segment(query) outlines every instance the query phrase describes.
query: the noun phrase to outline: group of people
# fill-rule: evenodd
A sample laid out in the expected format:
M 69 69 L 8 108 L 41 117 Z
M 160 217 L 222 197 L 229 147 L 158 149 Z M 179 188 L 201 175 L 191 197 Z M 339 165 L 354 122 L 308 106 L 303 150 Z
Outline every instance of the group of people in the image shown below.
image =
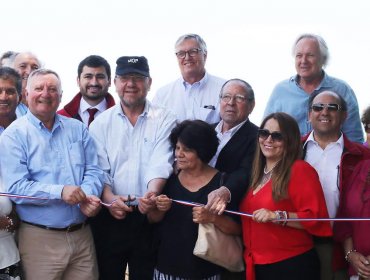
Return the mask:
M 6 52 L 1 59 L 0 76 L 0 145 L 7 148 L 0 149 L 0 279 L 124 279 L 127 269 L 132 280 L 155 279 L 245 279 L 250 280 L 285 279 L 370 279 L 370 244 L 367 240 L 370 221 L 335 222 L 335 218 L 370 218 L 370 107 L 361 118 L 355 94 L 346 82 L 330 76 L 324 71 L 329 55 L 326 43 L 320 36 L 309 34 L 300 35 L 292 47 L 297 74 L 276 86 L 267 104 L 263 120 L 258 127 L 248 119 L 255 106 L 255 94 L 251 85 L 242 79 L 221 79 L 206 72 L 207 45 L 198 34 L 185 34 L 175 42 L 175 54 L 182 75 L 179 79 L 159 89 L 152 102 L 146 98 L 152 83 L 148 60 L 143 56 L 122 56 L 117 59 L 113 78 L 109 64 L 102 56 L 90 55 L 81 61 L 77 70 L 78 94 L 61 109 L 62 82 L 55 71 L 43 68 L 39 59 L 34 54 Z M 198 235 L 198 224 L 212 223 L 225 234 L 243 236 L 245 271 L 236 274 L 192 254 Z M 253 214 L 251 218 L 225 213 L 225 209 Z M 113 82 L 119 99 L 118 105 L 108 90 Z M 365 143 L 361 121 L 367 136 Z

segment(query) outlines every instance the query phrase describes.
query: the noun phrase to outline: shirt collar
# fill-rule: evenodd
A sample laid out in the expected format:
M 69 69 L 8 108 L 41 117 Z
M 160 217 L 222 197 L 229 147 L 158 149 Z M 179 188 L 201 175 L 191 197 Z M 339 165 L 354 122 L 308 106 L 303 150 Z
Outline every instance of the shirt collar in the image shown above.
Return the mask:
M 331 80 L 324 70 L 322 68 L 322 71 L 324 75 L 322 80 L 315 90 L 318 90 L 322 88 L 329 88 L 333 87 L 333 82 L 332 84 Z M 300 77 L 297 73 L 296 75 L 291 77 L 290 80 L 290 81 L 295 83 L 298 87 L 300 87 L 299 82 L 299 77 Z
M 308 137 L 305 143 L 304 142 L 304 147 L 310 142 L 316 144 L 314 145 L 318 145 L 318 143 L 314 138 L 314 131 L 311 131 L 311 132 Z M 342 150 L 343 148 L 344 150 L 344 141 L 343 134 L 341 131 L 341 134 L 337 141 L 333 142 L 330 143 L 333 144 L 338 144 Z
M 94 108 L 98 109 L 99 112 L 101 112 L 105 111 L 107 107 L 107 102 L 105 97 L 100 103 L 95 106 L 92 106 L 86 102 L 82 97 L 80 103 L 80 109 L 82 114 L 90 108 Z
M 145 103 L 144 109 L 142 113 L 138 117 L 145 116 L 148 114 L 150 105 L 150 101 L 146 100 Z M 122 107 L 121 103 L 120 103 L 116 105 L 116 110 L 118 114 L 123 116 L 126 117 L 126 116 L 122 108 Z
M 36 127 L 40 129 L 47 129 L 40 119 L 39 119 L 28 110 L 26 115 L 29 121 Z M 62 119 L 59 114 L 56 114 L 55 112 L 54 118 L 55 118 L 52 130 L 51 132 L 52 132 L 58 127 L 63 125 Z
M 182 78 L 182 82 L 185 88 L 190 87 L 195 85 L 199 86 L 200 89 L 204 84 L 206 84 L 209 77 L 208 73 L 206 71 L 204 76 L 200 81 L 196 82 L 193 84 L 192 85 L 187 82 Z
M 246 120 L 242 122 L 236 126 L 224 132 L 225 135 L 227 133 L 231 135 L 231 137 L 239 130 L 241 126 L 243 126 L 246 121 L 248 121 L 248 119 L 246 119 Z M 215 130 L 217 133 L 222 135 L 222 129 L 224 122 L 222 119 L 215 128 Z

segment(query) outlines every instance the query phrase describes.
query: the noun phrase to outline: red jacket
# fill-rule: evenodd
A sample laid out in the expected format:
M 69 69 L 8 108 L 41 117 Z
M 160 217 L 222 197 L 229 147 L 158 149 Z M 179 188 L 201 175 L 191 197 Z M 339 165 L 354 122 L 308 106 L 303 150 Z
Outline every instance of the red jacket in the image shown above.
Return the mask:
M 62 109 L 56 112 L 59 114 L 68 117 L 78 119 L 78 120 L 83 121 L 78 113 L 82 96 L 79 92 L 69 103 L 65 105 L 63 109 Z M 107 103 L 107 109 L 110 108 L 116 104 L 112 95 L 108 93 L 106 97 L 105 96 Z
M 344 149 L 341 157 L 339 179 L 339 192 L 340 190 L 339 207 L 337 213 L 341 213 L 342 211 L 344 199 L 344 192 L 351 182 L 350 179 L 352 173 L 359 162 L 365 159 L 370 159 L 370 150 L 361 144 L 352 142 L 343 134 L 344 142 Z M 334 249 L 333 264 L 333 268 L 335 271 L 347 267 L 347 263 L 345 262 L 343 249 L 340 243 L 337 243 Z M 305 143 L 309 135 L 309 134 L 302 138 L 302 142 Z M 306 149 L 304 149 L 304 156 L 305 158 Z

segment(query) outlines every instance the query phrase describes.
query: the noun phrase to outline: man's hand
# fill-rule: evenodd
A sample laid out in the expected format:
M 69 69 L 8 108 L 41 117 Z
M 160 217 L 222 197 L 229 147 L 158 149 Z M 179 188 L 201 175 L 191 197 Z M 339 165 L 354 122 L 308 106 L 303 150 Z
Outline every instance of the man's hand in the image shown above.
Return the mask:
M 96 215 L 100 211 L 101 207 L 100 200 L 99 198 L 93 195 L 90 195 L 86 197 L 85 201 L 81 202 L 80 205 L 80 209 L 83 214 L 88 217 L 92 217 Z
M 208 194 L 208 201 L 205 207 L 207 210 L 214 214 L 216 214 L 221 215 L 224 211 L 226 208 L 228 202 L 230 202 L 231 198 L 231 194 L 229 190 L 225 186 L 221 186 L 221 187 L 215 190 Z
M 61 196 L 62 200 L 68 204 L 73 205 L 75 205 L 85 201 L 86 197 L 85 193 L 84 192 L 81 188 L 80 186 L 65 185 L 63 188 Z
M 115 200 L 111 207 L 108 208 L 110 212 L 113 217 L 120 220 L 125 218 L 128 212 L 132 212 L 134 210 L 133 209 L 124 203 L 130 200 L 126 197 L 124 196 L 114 195 L 110 201 L 105 201 L 108 202 L 108 203 L 114 200 Z
M 157 194 L 155 192 L 151 192 L 149 191 L 141 198 L 139 200 L 138 208 L 141 213 L 144 214 L 148 213 L 151 210 L 155 209 L 156 205 L 156 198 Z

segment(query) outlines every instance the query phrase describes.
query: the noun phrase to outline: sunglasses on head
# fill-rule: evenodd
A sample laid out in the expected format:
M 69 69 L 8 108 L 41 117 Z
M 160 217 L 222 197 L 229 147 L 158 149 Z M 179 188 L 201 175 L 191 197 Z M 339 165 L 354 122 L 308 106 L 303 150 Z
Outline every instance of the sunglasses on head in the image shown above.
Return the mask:
M 258 137 L 264 140 L 265 140 L 270 136 L 273 141 L 279 141 L 279 142 L 283 140 L 283 135 L 279 132 L 274 132 L 270 133 L 270 131 L 266 129 L 259 129 L 258 132 Z
M 330 112 L 336 112 L 341 110 L 341 106 L 337 104 L 333 103 L 327 104 L 320 103 L 316 103 L 311 106 L 311 109 L 315 112 L 320 112 L 324 110 L 324 108 L 328 108 L 326 109 Z

